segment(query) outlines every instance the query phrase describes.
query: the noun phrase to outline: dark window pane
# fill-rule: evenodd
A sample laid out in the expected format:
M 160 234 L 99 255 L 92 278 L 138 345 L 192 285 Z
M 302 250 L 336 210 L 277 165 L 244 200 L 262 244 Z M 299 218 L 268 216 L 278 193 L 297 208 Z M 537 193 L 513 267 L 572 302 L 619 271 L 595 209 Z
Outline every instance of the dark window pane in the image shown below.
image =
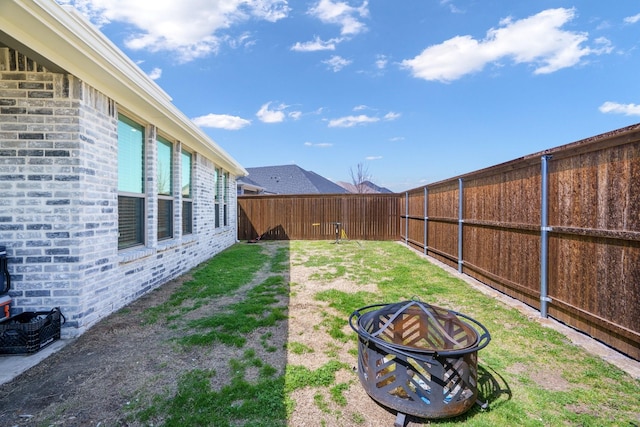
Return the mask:
M 144 199 L 136 197 L 118 196 L 118 229 L 119 233 L 118 244 L 118 249 L 123 249 L 143 244 L 144 242 L 143 228 L 144 220 Z
M 173 237 L 173 201 L 165 199 L 158 199 L 158 240 L 166 239 Z
M 223 217 L 224 221 L 224 226 L 228 226 L 228 205 L 226 204 L 224 204 L 224 213 Z
M 190 234 L 192 233 L 192 201 L 183 201 L 182 206 L 182 231 L 183 235 Z

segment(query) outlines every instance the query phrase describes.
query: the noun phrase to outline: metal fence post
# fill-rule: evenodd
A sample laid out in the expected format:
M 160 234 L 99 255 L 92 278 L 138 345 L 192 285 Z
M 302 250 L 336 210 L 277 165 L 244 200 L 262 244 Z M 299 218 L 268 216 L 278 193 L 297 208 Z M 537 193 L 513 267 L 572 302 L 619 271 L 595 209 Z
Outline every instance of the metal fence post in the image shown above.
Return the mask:
M 459 204 L 458 235 L 458 270 L 461 274 L 463 271 L 463 179 L 459 177 Z
M 424 190 L 424 254 L 427 255 L 428 251 L 428 196 L 428 189 L 425 185 Z
M 409 195 L 408 190 L 405 194 L 405 244 L 408 245 L 408 237 L 409 229 L 408 231 L 409 213 Z
M 548 155 L 541 156 L 541 231 L 540 276 L 540 309 L 541 317 L 545 318 L 548 317 L 547 308 L 547 304 L 552 301 L 548 296 L 548 234 L 551 229 L 548 225 L 548 162 L 552 156 Z

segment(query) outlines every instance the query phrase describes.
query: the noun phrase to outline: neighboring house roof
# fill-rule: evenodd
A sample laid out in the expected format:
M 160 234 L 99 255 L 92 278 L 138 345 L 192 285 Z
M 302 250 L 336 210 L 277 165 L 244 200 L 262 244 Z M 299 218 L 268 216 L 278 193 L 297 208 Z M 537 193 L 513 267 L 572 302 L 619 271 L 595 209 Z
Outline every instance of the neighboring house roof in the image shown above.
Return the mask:
M 265 188 L 260 185 L 252 180 L 247 176 L 245 176 L 237 179 L 236 183 L 238 188 L 243 188 L 248 190 L 255 191 L 264 192 Z
M 224 150 L 214 142 L 197 126 L 171 103 L 171 98 L 130 59 L 117 47 L 73 8 L 60 6 L 54 1 L 12 0 L 0 0 L 0 46 L 5 45 L 16 49 L 52 71 L 72 74 L 108 96 L 125 109 L 142 120 L 152 123 L 162 130 L 237 176 L 246 175 L 246 170 Z
M 335 182 L 347 190 L 351 193 L 394 193 L 387 188 L 378 186 L 372 182 L 367 180 L 360 184 L 360 191 L 354 184 L 340 181 Z
M 249 175 L 249 179 L 256 183 L 265 189 L 265 193 L 280 194 L 337 194 L 348 193 L 348 191 L 331 181 L 311 171 L 307 171 L 296 165 L 284 165 L 280 166 L 271 166 L 247 168 Z

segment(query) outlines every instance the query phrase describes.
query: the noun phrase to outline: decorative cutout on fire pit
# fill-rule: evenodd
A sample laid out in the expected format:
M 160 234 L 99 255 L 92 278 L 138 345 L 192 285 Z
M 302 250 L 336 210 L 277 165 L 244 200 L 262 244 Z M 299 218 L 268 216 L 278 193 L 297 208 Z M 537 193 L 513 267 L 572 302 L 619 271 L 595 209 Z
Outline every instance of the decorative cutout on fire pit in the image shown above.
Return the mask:
M 398 417 L 408 414 L 425 418 L 445 418 L 461 414 L 470 408 L 477 399 L 477 351 L 485 347 L 490 341 L 490 335 L 484 326 L 468 316 L 418 301 L 406 301 L 401 303 L 372 305 L 354 311 L 349 319 L 350 326 L 359 334 L 358 371 L 361 383 L 369 395 L 383 405 L 398 411 Z

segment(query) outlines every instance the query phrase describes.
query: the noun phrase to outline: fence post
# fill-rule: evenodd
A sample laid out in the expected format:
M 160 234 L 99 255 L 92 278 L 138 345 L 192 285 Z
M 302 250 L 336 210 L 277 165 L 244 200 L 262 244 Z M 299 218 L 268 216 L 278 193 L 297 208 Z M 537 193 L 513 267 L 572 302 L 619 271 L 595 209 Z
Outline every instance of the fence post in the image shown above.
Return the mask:
M 428 189 L 425 185 L 424 190 L 424 254 L 427 255 L 428 251 L 428 196 Z
M 547 308 L 547 303 L 552 301 L 548 296 L 548 235 L 550 228 L 548 225 L 548 161 L 551 159 L 552 155 L 545 155 L 541 157 L 541 226 L 540 281 L 540 313 L 543 318 L 548 317 Z
M 409 195 L 408 191 L 406 192 L 405 193 L 405 243 L 408 247 L 408 232 L 409 212 Z
M 459 177 L 459 204 L 458 235 L 458 270 L 461 274 L 463 271 L 463 179 Z

